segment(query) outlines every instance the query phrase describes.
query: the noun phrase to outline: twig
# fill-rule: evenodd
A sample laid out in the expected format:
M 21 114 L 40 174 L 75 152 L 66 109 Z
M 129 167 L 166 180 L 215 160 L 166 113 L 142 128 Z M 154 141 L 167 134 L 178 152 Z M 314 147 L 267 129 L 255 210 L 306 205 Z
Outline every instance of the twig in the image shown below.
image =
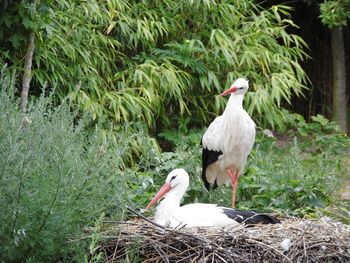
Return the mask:
M 163 229 L 164 231 L 166 228 L 156 223 L 144 216 L 130 208 L 129 206 L 125 205 L 125 206 L 127 209 L 128 210 L 133 213 L 139 217 L 152 224 L 158 227 Z
M 58 197 L 58 196 L 60 189 L 62 179 L 63 175 L 62 174 L 62 170 L 59 174 L 58 179 L 56 191 L 54 195 L 54 197 L 46 214 L 43 221 L 42 222 L 40 226 L 37 231 L 38 233 L 41 232 L 41 231 L 45 225 L 49 216 L 50 215 L 54 205 L 55 204 Z M 68 174 L 71 172 L 69 171 L 66 173 Z M 62 169 L 60 166 L 60 170 Z
M 265 243 L 261 242 L 257 240 L 251 239 L 246 240 L 248 241 L 262 245 L 267 247 L 272 250 L 276 252 L 288 261 L 288 262 L 293 263 L 291 259 L 286 256 L 281 252 L 277 249 Z

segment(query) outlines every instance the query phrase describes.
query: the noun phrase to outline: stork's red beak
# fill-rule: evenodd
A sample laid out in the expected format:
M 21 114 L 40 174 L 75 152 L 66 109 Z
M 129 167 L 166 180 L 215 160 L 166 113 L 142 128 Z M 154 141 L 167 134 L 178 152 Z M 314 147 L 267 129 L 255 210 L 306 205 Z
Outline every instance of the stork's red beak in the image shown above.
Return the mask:
M 147 206 L 146 209 L 149 209 L 150 208 L 158 202 L 161 197 L 163 197 L 166 193 L 170 191 L 171 187 L 170 183 L 165 183 L 154 197 Z
M 237 88 L 233 86 L 231 87 L 219 95 L 221 96 L 225 96 L 232 93 L 236 91 L 237 89 Z

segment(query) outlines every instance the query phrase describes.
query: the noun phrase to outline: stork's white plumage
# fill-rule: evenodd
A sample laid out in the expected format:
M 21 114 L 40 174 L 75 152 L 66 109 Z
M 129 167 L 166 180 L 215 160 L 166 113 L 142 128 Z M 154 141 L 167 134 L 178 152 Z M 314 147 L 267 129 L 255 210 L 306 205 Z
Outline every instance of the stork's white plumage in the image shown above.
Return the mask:
M 154 221 L 163 226 L 174 228 L 181 227 L 236 227 L 242 223 L 253 224 L 257 224 L 261 223 L 265 224 L 270 223 L 278 223 L 279 221 L 274 217 L 264 214 L 257 213 L 253 211 L 241 211 L 230 208 L 223 207 L 213 204 L 209 204 L 197 203 L 180 206 L 180 202 L 188 187 L 189 183 L 189 177 L 187 173 L 184 169 L 175 169 L 169 173 L 163 186 L 148 205 L 146 209 L 148 209 L 154 205 L 164 196 L 164 198 L 160 203 L 157 208 Z
M 242 104 L 244 95 L 248 89 L 249 85 L 247 80 L 243 78 L 238 78 L 231 87 L 220 95 L 223 96 L 231 94 L 226 107 L 222 115 L 217 117 L 210 125 L 203 136 L 202 141 L 203 152 L 202 153 L 202 163 L 203 167 L 202 174 L 202 178 L 207 189 L 209 190 L 211 185 L 218 186 L 232 184 L 233 189 L 232 196 L 232 207 L 235 207 L 235 197 L 238 181 L 238 177 L 243 170 L 247 160 L 247 158 L 253 147 L 256 133 L 255 124 L 248 114 L 243 108 Z

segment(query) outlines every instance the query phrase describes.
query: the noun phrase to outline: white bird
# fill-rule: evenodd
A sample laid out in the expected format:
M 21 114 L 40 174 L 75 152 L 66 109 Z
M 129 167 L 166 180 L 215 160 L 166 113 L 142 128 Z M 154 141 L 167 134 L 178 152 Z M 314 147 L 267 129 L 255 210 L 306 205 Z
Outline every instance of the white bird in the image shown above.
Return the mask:
M 180 202 L 186 191 L 189 185 L 189 177 L 187 172 L 183 169 L 175 169 L 168 174 L 165 183 L 148 205 L 146 209 L 150 208 L 154 205 L 164 196 L 164 198 L 157 207 L 154 220 L 156 223 L 166 227 L 176 228 L 181 227 L 236 227 L 242 223 L 251 224 L 259 224 L 278 223 L 279 221 L 275 218 L 266 214 L 262 214 L 252 211 L 241 211 L 230 208 L 222 207 L 215 204 L 211 204 L 197 203 L 180 206 Z
M 238 181 L 238 177 L 243 170 L 247 161 L 247 158 L 251 151 L 254 144 L 256 131 L 254 122 L 243 108 L 242 104 L 244 95 L 248 89 L 249 85 L 247 80 L 243 78 L 238 78 L 228 90 L 219 95 L 223 96 L 231 94 L 226 107 L 222 115 L 215 118 L 206 131 L 202 139 L 202 178 L 207 189 L 210 190 L 210 186 L 216 187 L 224 184 L 228 185 L 231 183 L 233 188 L 232 197 L 232 207 L 235 207 L 235 197 Z

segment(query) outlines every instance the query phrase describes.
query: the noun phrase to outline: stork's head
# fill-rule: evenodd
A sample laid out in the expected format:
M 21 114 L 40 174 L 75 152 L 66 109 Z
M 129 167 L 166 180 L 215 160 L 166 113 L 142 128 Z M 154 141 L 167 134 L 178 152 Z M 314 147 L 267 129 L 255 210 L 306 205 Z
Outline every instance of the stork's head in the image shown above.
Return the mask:
M 243 78 L 238 78 L 232 85 L 231 87 L 222 93 L 221 92 L 220 96 L 224 96 L 229 94 L 240 95 L 238 94 L 243 94 L 248 90 L 249 86 L 248 80 L 247 80 Z
M 164 184 L 155 196 L 147 206 L 146 209 L 148 209 L 158 202 L 161 198 L 169 192 L 169 194 L 174 192 L 175 193 L 181 197 L 179 198 L 181 198 L 187 189 L 189 184 L 189 178 L 188 174 L 184 169 L 180 168 L 171 171 L 168 175 Z
M 172 170 L 168 175 L 166 179 L 166 183 L 169 183 L 172 189 L 173 189 L 179 186 L 186 186 L 186 188 L 188 187 L 189 183 L 189 176 L 187 172 L 182 168 L 179 168 Z

